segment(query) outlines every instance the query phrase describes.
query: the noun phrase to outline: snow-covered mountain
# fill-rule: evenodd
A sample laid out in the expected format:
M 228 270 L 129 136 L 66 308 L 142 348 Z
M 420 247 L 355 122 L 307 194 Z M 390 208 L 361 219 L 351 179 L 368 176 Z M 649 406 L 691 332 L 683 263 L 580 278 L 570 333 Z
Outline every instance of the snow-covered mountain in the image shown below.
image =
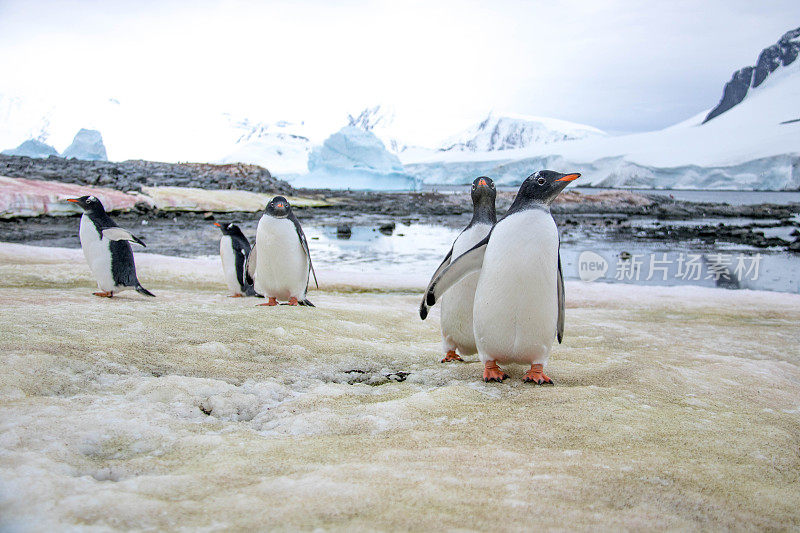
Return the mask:
M 439 151 L 460 151 L 483 152 L 520 149 L 543 144 L 607 135 L 604 132 L 591 126 L 551 118 L 509 114 L 498 115 L 491 112 L 486 119 L 462 132 L 445 140 L 440 147 Z
M 580 184 L 608 187 L 624 187 L 694 189 L 800 190 L 800 60 L 786 61 L 793 56 L 791 51 L 781 59 L 781 65 L 769 71 L 739 102 L 707 121 L 710 109 L 664 130 L 623 136 L 596 136 L 584 139 L 535 145 L 512 150 L 469 152 L 446 152 L 406 162 L 405 169 L 427 183 L 468 183 L 477 175 L 487 175 L 504 184 L 518 184 L 528 175 L 541 168 L 582 172 Z M 797 31 L 786 33 L 781 42 L 795 43 Z
M 775 72 L 794 63 L 800 53 L 800 27 L 783 34 L 777 43 L 762 50 L 755 65 L 745 67 L 736 71 L 729 82 L 725 85 L 721 102 L 706 115 L 704 122 L 707 122 L 738 105 L 751 93 L 751 89 L 757 89 Z
M 273 173 L 281 174 L 304 173 L 307 169 L 308 157 L 312 147 L 312 143 L 307 135 L 304 122 L 277 121 L 273 123 L 253 122 L 247 119 L 232 120 L 232 126 L 238 134 L 234 148 L 228 154 L 221 158 L 220 162 L 227 163 L 238 162 L 255 164 L 265 167 Z

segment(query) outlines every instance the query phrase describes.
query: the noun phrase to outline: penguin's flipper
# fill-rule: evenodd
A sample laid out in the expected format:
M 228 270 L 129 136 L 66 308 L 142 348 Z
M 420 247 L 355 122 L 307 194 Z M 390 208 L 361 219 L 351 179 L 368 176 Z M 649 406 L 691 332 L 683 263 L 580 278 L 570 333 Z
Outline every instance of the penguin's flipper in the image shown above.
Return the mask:
M 557 333 L 556 333 L 559 344 L 562 342 L 565 322 L 565 292 L 562 269 L 560 255 L 560 248 L 559 250 L 558 256 L 557 287 L 558 306 L 557 327 Z
M 144 247 L 146 247 L 144 242 L 130 232 L 120 227 L 109 227 L 102 230 L 102 237 L 114 241 L 121 241 L 125 240 L 139 244 Z
M 434 279 L 430 282 L 420 307 L 420 316 L 423 320 L 427 317 L 429 308 L 433 306 L 441 297 L 445 292 L 468 275 L 481 269 L 485 253 L 491 234 L 491 233 L 472 248 L 457 258 L 448 266 Z
M 141 294 L 151 297 L 155 297 L 155 295 L 149 291 L 139 284 L 135 285 L 135 290 Z
M 292 221 L 295 226 L 296 231 L 299 239 L 308 259 L 309 263 L 309 270 L 314 279 L 317 290 L 319 287 L 314 268 L 311 260 L 310 253 L 306 237 L 302 228 L 299 221 L 293 213 L 294 212 L 290 212 L 288 218 Z
M 306 298 L 298 302 L 299 305 L 302 306 L 316 307 L 315 305 Z
M 252 248 L 246 259 L 245 264 L 244 280 L 246 284 L 250 285 L 254 285 L 254 279 L 256 267 L 257 255 L 257 248 L 255 242 Z
M 446 255 L 442 262 L 434 273 L 431 278 L 431 282 L 437 278 L 447 266 L 449 266 L 451 262 L 453 250 L 452 245 L 451 248 Z

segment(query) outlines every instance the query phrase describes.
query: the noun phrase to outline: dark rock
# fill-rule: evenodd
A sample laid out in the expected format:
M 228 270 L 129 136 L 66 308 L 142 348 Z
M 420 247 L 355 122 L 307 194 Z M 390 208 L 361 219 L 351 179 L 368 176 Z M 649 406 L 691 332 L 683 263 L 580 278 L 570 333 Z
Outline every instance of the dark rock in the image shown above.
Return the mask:
M 340 225 L 336 227 L 337 239 L 342 239 L 346 240 L 351 238 L 352 234 L 352 228 L 347 225 Z
M 394 231 L 397 225 L 393 222 L 389 222 L 387 223 L 383 223 L 379 225 L 378 229 L 382 234 L 390 236 Z
M 268 170 L 258 166 L 243 164 L 169 163 L 134 160 L 121 162 L 91 161 L 68 159 L 52 156 L 46 159 L 39 159 L 21 156 L 0 155 L 0 175 L 19 178 L 50 180 L 93 186 L 100 185 L 124 191 L 141 191 L 142 186 L 159 186 L 200 187 L 208 189 L 230 189 L 291 194 L 293 189 L 288 183 L 272 176 Z

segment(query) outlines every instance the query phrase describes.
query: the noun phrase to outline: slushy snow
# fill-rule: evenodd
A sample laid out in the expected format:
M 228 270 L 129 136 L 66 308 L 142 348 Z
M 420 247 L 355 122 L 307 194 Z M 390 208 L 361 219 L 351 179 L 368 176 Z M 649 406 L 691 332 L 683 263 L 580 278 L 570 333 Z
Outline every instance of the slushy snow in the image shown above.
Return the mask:
M 80 250 L 0 244 L 0 531 L 123 530 L 430 530 L 525 530 L 544 521 L 552 529 L 676 530 L 787 529 L 800 522 L 800 494 L 797 490 L 800 378 L 798 354 L 787 347 L 800 345 L 800 295 L 685 287 L 648 287 L 567 282 L 566 337 L 551 357 L 548 372 L 557 386 L 540 389 L 520 382 L 524 367 L 505 366 L 512 379 L 502 384 L 482 383 L 480 362 L 441 365 L 438 311 L 423 323 L 416 313 L 424 286 L 377 289 L 359 276 L 348 276 L 347 285 L 329 284 L 329 272 L 318 272 L 322 288 L 308 295 L 318 308 L 256 307 L 254 299 L 228 299 L 219 258 L 183 259 L 136 252 L 138 275 L 158 298 L 127 292 L 112 300 L 93 297 L 94 282 Z

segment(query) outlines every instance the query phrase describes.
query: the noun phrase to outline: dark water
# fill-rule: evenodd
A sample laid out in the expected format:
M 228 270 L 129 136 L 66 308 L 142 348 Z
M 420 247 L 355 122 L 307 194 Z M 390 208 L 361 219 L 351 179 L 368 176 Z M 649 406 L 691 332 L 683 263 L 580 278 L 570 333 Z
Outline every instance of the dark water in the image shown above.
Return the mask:
M 618 242 L 584 234 L 564 235 L 561 252 L 565 279 L 668 286 L 687 285 L 764 290 L 795 293 L 800 292 L 800 255 L 731 245 L 711 247 L 699 242 L 638 243 Z M 364 274 L 418 278 L 430 276 L 449 249 L 459 230 L 438 226 L 420 224 L 404 225 L 400 224 L 392 235 L 385 235 L 370 227 L 353 227 L 349 238 L 341 238 L 333 227 L 311 227 L 306 229 L 315 263 L 321 268 Z

